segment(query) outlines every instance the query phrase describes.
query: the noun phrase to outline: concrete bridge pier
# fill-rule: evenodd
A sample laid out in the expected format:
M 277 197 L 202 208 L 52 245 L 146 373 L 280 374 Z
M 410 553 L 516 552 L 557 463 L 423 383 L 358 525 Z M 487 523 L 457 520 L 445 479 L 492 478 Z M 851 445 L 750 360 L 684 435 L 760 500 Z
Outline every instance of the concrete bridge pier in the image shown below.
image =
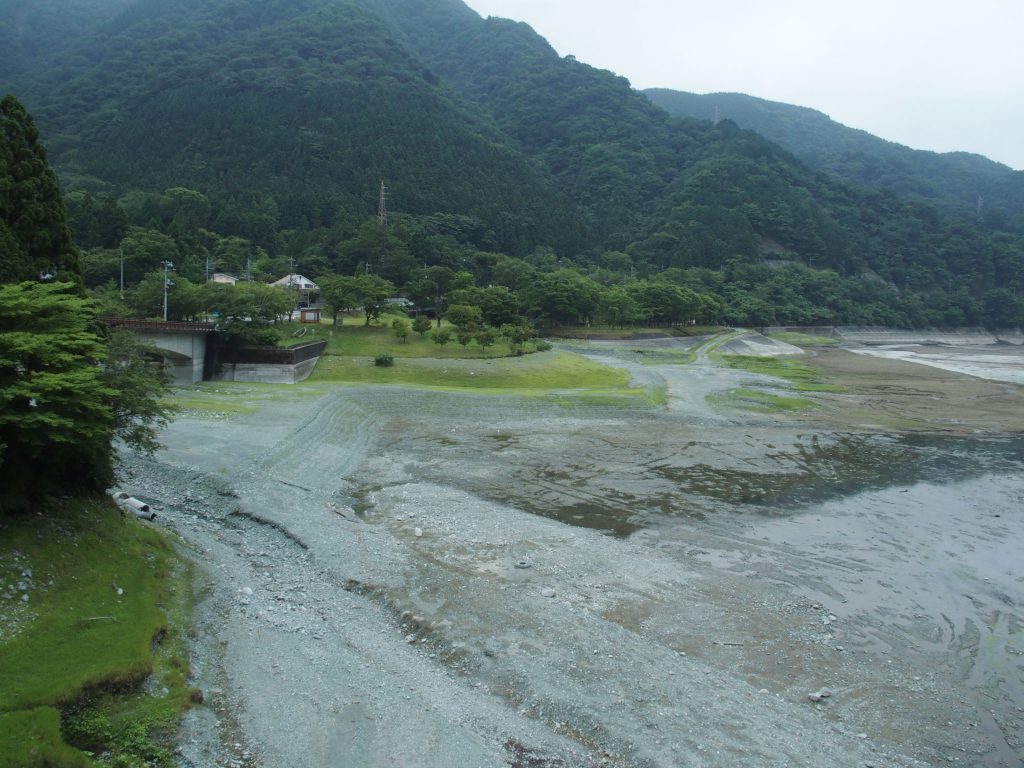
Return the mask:
M 162 356 L 176 384 L 194 384 L 205 379 L 205 362 L 208 336 L 214 332 L 214 324 L 143 320 L 124 318 L 102 317 L 98 319 L 109 327 L 129 330 L 152 347 L 155 354 Z

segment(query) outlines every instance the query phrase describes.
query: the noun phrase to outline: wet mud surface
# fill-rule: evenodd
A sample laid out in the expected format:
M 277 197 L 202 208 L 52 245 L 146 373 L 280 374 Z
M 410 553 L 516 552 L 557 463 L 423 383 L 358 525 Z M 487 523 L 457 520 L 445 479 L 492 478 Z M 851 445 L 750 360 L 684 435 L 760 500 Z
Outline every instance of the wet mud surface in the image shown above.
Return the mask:
M 820 351 L 810 360 L 847 391 L 815 396 L 818 408 L 801 414 L 753 414 L 710 404 L 708 397 L 741 386 L 781 384 L 717 364 L 688 342 L 689 363 L 640 360 L 629 344 L 581 344 L 578 351 L 630 370 L 639 386 L 664 386 L 668 404 L 504 396 L 345 387 L 263 403 L 255 414 L 181 416 L 168 430 L 155 460 L 127 457 L 122 486 L 162 507 L 158 520 L 180 532 L 209 575 L 196 650 L 210 708 L 194 715 L 183 738 L 183 764 L 285 765 L 723 766 L 744 765 L 960 765 L 1020 767 L 1024 737 L 1024 389 L 841 349 Z

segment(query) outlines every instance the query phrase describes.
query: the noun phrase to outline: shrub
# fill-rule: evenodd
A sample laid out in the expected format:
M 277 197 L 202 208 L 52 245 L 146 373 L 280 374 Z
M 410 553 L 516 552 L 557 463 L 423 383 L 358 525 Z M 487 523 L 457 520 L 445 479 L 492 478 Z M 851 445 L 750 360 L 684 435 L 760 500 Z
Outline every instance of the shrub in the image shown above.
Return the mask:
M 452 332 L 447 328 L 442 328 L 434 331 L 432 335 L 434 342 L 443 348 L 448 343 L 452 340 Z
M 394 363 L 393 355 L 389 353 L 381 353 L 376 356 L 374 360 L 375 366 L 384 367 L 391 367 Z
M 535 343 L 535 349 L 539 352 L 548 351 L 552 349 L 552 344 L 544 340 L 537 340 Z

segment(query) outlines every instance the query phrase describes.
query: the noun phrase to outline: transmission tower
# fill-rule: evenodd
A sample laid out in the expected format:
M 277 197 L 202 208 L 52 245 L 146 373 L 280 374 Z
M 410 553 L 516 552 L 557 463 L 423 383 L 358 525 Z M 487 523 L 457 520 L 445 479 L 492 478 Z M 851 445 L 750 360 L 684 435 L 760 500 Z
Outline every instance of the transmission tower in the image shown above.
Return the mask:
M 377 218 L 378 224 L 382 226 L 387 226 L 388 222 L 388 217 L 386 207 L 387 189 L 383 180 L 380 181 L 379 198 Z
M 720 122 L 722 118 L 720 108 L 717 104 L 714 108 L 713 117 L 713 125 L 717 126 Z

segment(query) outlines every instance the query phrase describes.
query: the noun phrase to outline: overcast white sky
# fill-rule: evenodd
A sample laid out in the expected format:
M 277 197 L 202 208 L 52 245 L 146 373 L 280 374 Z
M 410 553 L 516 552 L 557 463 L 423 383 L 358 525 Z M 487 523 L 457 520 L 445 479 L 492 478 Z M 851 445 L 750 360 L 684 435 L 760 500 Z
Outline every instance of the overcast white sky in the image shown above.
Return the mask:
M 1024 0 L 657 0 L 465 0 L 481 16 L 499 16 L 527 22 L 560 53 L 627 77 L 636 88 L 661 87 L 700 93 L 737 92 L 818 109 L 842 123 L 915 148 L 942 151 L 964 150 L 981 154 L 1020 170 L 1024 168 Z

